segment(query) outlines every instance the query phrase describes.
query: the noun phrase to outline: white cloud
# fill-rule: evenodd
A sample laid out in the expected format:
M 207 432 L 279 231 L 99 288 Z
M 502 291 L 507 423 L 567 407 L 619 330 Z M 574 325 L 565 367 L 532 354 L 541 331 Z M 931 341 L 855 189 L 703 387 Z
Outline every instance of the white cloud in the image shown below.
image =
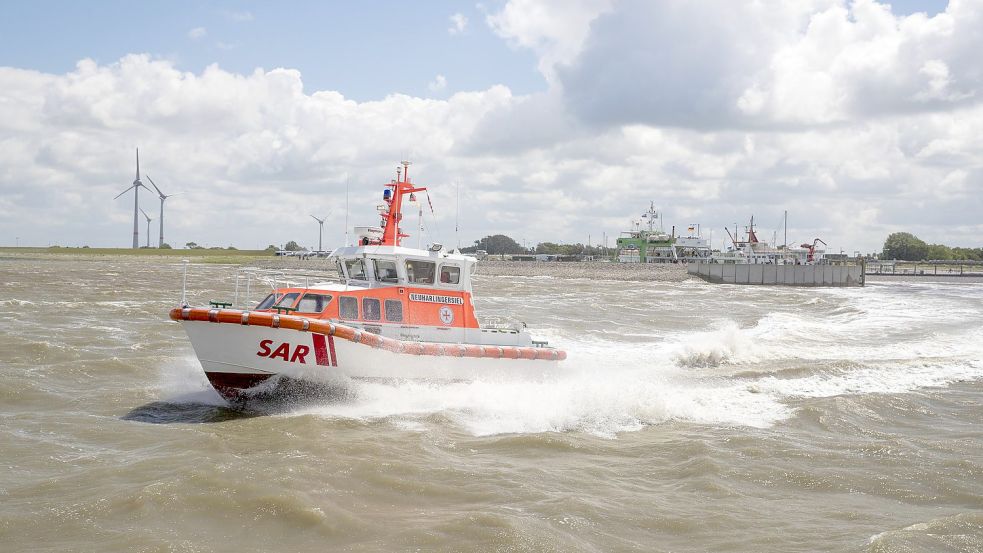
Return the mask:
M 953 1 L 945 11 L 931 18 L 921 13 L 905 17 L 892 14 L 888 5 L 871 0 L 834 0 L 733 2 L 728 0 L 702 2 L 626 0 L 593 19 L 584 38 L 570 42 L 567 48 L 572 53 L 549 65 L 566 94 L 567 106 L 584 120 L 596 125 L 642 123 L 706 129 L 779 127 L 839 124 L 865 117 L 897 113 L 954 109 L 982 98 L 983 74 L 978 69 L 978 52 L 983 51 L 983 4 Z M 521 45 L 543 52 L 533 34 L 518 31 Z M 562 7 L 554 6 L 538 20 L 562 16 Z M 506 19 L 512 8 L 526 3 L 518 0 L 505 7 L 497 17 Z
M 468 22 L 468 18 L 460 13 L 456 13 L 449 17 L 450 22 L 450 26 L 448 29 L 448 33 L 452 35 L 461 34 L 465 32 Z
M 188 31 L 187 36 L 193 40 L 197 40 L 206 36 L 207 35 L 207 31 L 205 27 L 195 27 Z
M 447 81 L 444 75 L 438 74 L 428 85 L 428 89 L 433 92 L 440 91 L 446 89 Z
M 0 234 L 39 244 L 77 240 L 94 245 L 128 245 L 132 210 L 125 200 L 110 200 L 132 180 L 133 147 L 141 146 L 141 164 L 165 190 L 187 192 L 168 201 L 169 242 L 257 247 L 294 240 L 312 246 L 318 225 L 293 217 L 297 210 L 327 212 L 343 201 L 345 174 L 352 177 L 352 224 L 373 223 L 379 183 L 387 182 L 404 153 L 413 159 L 412 176 L 431 187 L 434 207 L 445 222 L 453 217 L 454 181 L 461 181 L 463 242 L 500 232 L 531 241 L 586 241 L 586 234 L 615 236 L 654 199 L 671 225 L 699 222 L 719 240 L 723 226 L 755 215 L 763 233 L 780 225 L 782 211 L 789 209 L 791 241 L 822 237 L 835 249 L 874 251 L 890 231 L 908 230 L 931 242 L 978 246 L 983 242 L 983 115 L 976 64 L 976 5 L 954 2 L 940 15 L 898 18 L 873 1 L 722 4 L 696 11 L 689 2 L 544 3 L 516 0 L 489 17 L 489 24 L 516 47 L 533 49 L 552 85 L 546 93 L 516 97 L 504 85 L 432 99 L 393 94 L 377 101 L 356 103 L 331 90 L 305 94 L 298 70 L 276 69 L 237 75 L 212 65 L 199 73 L 182 72 L 170 62 L 133 54 L 106 66 L 86 59 L 65 75 L 0 67 Z M 325 223 L 325 243 L 337 243 L 344 234 L 340 218 Z M 446 90 L 446 81 L 439 74 L 429 86 Z
M 614 0 L 510 0 L 500 12 L 486 17 L 486 22 L 493 31 L 510 42 L 515 47 L 532 49 L 540 56 L 539 69 L 549 81 L 553 81 L 555 66 L 568 63 L 578 55 L 590 31 L 590 25 L 598 17 L 611 9 Z

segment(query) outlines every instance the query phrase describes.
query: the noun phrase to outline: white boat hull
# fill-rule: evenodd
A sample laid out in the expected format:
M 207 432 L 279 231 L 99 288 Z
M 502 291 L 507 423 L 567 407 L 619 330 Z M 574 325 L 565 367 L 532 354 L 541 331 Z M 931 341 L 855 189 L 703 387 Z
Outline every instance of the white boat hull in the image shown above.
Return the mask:
M 481 379 L 541 379 L 556 369 L 559 361 L 554 359 L 503 358 L 501 348 L 486 348 L 497 353 L 496 357 L 472 357 L 458 356 L 461 346 L 445 344 L 438 354 L 403 353 L 322 333 L 284 328 L 219 323 L 199 320 L 181 320 L 203 369 L 213 386 L 226 398 L 237 399 L 248 393 L 248 389 L 261 385 L 274 376 L 315 383 L 331 383 L 351 379 L 406 379 L 440 381 L 465 381 Z

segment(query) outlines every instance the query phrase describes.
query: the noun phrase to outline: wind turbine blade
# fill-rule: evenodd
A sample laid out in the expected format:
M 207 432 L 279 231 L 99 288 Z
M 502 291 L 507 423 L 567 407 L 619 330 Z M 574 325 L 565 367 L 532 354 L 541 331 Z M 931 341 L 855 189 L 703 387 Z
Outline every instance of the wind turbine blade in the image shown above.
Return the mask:
M 139 162 L 139 148 L 136 148 L 136 181 L 139 181 L 140 177 Z
M 126 189 L 115 197 L 113 198 L 114 200 L 117 199 L 123 195 L 130 190 L 136 187 L 136 185 L 132 185 Z
M 141 208 L 140 207 L 140 212 L 144 215 L 148 222 L 152 220 L 148 214 Z
M 167 197 L 157 186 L 148 174 L 144 176 L 148 177 L 148 180 L 152 185 L 159 195 L 160 197 L 165 198 Z

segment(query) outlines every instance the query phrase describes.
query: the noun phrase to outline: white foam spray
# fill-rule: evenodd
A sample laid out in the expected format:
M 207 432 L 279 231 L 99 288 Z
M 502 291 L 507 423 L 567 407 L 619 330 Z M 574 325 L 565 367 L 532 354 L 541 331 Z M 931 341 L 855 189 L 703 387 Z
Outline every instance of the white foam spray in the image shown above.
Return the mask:
M 924 286 L 916 290 L 933 296 L 930 309 L 907 289 L 874 287 L 864 290 L 793 291 L 763 307 L 753 317 L 733 318 L 730 305 L 718 298 L 704 297 L 695 306 L 693 296 L 677 295 L 678 300 L 701 315 L 671 325 L 655 319 L 596 330 L 584 320 L 569 327 L 564 323 L 547 330 L 551 343 L 561 344 L 570 353 L 561 373 L 543 381 L 511 381 L 491 378 L 458 383 L 404 382 L 355 382 L 347 399 L 299 408 L 293 413 L 389 422 L 409 431 L 421 431 L 430 415 L 440 413 L 475 435 L 578 431 L 609 437 L 669 421 L 722 426 L 770 427 L 794 415 L 796 400 L 850 394 L 900 393 L 983 377 L 983 296 L 968 302 L 963 294 Z M 588 332 L 575 332 L 572 327 L 586 327 Z

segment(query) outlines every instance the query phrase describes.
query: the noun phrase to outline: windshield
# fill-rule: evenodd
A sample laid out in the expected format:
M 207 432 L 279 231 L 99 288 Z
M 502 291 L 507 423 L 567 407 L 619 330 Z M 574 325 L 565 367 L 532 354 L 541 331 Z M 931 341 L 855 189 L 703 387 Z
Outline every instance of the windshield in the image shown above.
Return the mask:
M 273 304 L 276 301 L 277 297 L 275 294 L 270 294 L 258 304 L 254 309 L 259 310 L 269 309 Z
M 434 276 L 436 264 L 431 262 L 424 261 L 406 260 L 407 281 L 412 283 L 431 284 L 434 282 Z
M 348 274 L 350 279 L 363 280 L 367 280 L 365 273 L 363 261 L 362 259 L 357 259 L 351 260 L 345 262 Z
M 276 301 L 275 307 L 292 307 L 295 301 L 300 294 L 298 293 L 288 293 L 281 298 L 277 303 Z
M 321 313 L 326 308 L 332 297 L 330 295 L 306 293 L 297 304 L 297 311 L 307 313 Z
M 376 276 L 376 280 L 380 282 L 398 282 L 396 263 L 388 260 L 374 259 L 375 270 Z

